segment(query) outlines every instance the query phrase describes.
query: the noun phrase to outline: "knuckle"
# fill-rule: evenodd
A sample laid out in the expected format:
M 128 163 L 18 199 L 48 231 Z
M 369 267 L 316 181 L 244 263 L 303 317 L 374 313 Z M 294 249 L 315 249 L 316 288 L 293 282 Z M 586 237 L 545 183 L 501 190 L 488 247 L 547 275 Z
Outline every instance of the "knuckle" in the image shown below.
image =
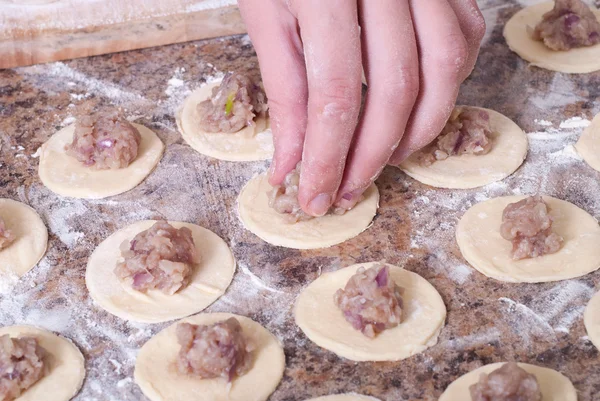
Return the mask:
M 352 119 L 357 115 L 360 104 L 360 80 L 355 83 L 348 79 L 331 79 L 326 81 L 316 89 L 315 100 L 312 102 L 321 118 L 345 121 Z
M 429 52 L 424 56 L 426 62 L 436 68 L 444 77 L 452 79 L 458 79 L 461 75 L 463 70 L 467 65 L 469 54 L 469 49 L 466 40 L 462 34 L 454 34 L 446 37 L 445 41 L 440 48 Z
M 414 104 L 418 96 L 420 88 L 419 81 L 419 74 L 418 67 L 414 66 L 402 66 L 390 69 L 383 82 L 380 93 L 383 101 L 389 104 L 400 106 L 404 106 L 408 103 Z

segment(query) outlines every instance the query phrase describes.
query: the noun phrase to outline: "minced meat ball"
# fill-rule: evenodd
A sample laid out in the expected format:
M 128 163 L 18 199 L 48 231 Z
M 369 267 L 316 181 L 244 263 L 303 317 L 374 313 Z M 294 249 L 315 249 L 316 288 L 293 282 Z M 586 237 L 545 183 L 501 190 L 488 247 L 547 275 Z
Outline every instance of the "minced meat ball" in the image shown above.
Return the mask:
M 361 267 L 356 274 L 351 277 L 344 289 L 339 289 L 334 296 L 335 305 L 343 312 L 345 318 L 356 330 L 360 330 L 365 336 L 372 338 L 382 331 L 398 326 L 402 318 L 402 309 L 403 303 L 401 294 L 402 290 L 389 278 L 389 266 L 379 265 L 366 270 Z
M 200 126 L 204 131 L 214 133 L 218 132 L 227 133 L 235 133 L 245 127 L 254 125 L 254 118 L 258 115 L 267 113 L 268 108 L 266 95 L 258 80 L 244 74 L 228 72 L 218 87 L 213 88 L 211 97 L 197 105 L 197 109 L 200 119 Z
M 535 375 L 527 373 L 524 369 L 520 368 L 515 362 L 505 364 L 500 368 L 490 373 L 489 375 L 483 374 L 478 382 L 470 387 L 471 401 L 542 401 L 542 396 L 538 382 Z
M 0 401 L 12 401 L 19 397 L 44 376 L 47 369 L 44 359 L 46 353 L 44 349 L 38 345 L 37 339 L 30 337 L 12 338 L 8 335 L 2 335 L 0 338 Z
M 11 230 L 10 230 L 6 227 L 5 223 L 1 217 L 0 219 L 0 251 L 6 248 L 14 241 L 15 237 Z
M 194 265 L 199 263 L 200 259 L 195 246 L 191 230 L 185 227 L 177 229 L 165 221 L 158 221 L 149 229 L 137 234 L 131 242 L 126 241 L 122 244 L 121 250 L 124 261 L 118 263 L 115 272 L 118 277 L 135 290 L 144 292 L 150 289 L 157 289 L 166 294 L 171 295 L 183 288 L 190 282 Z

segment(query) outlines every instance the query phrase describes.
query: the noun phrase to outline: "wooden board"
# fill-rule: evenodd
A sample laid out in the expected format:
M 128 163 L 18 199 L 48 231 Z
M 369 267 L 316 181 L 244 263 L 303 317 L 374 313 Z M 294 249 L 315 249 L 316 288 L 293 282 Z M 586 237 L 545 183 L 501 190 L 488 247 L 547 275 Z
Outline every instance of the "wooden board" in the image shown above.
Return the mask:
M 0 0 L 0 69 L 109 53 L 182 42 L 243 33 L 245 29 L 235 0 L 149 0 L 139 1 L 107 0 Z

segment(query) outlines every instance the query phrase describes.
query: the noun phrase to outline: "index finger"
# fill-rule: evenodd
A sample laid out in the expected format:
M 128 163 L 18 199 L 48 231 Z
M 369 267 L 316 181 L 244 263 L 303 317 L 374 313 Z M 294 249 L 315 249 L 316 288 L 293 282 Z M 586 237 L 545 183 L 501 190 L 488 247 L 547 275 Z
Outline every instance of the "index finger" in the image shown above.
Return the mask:
M 303 164 L 299 192 L 299 202 L 304 211 L 314 216 L 322 216 L 328 211 L 334 200 L 343 175 L 347 156 L 358 119 L 360 107 L 362 65 L 357 5 L 356 0 L 303 0 L 298 2 L 297 13 L 303 41 L 309 88 L 307 127 L 302 160 Z

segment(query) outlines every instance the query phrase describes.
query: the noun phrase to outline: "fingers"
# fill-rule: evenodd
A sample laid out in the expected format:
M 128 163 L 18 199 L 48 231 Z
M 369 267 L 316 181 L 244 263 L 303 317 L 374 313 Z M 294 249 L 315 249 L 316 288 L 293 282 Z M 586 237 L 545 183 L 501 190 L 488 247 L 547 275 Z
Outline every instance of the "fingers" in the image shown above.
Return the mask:
M 299 192 L 299 202 L 304 211 L 314 216 L 324 215 L 333 203 L 341 180 L 352 138 L 357 122 L 360 106 L 361 84 L 361 62 L 357 7 L 356 0 L 300 0 L 294 3 L 302 35 L 308 79 L 309 90 L 307 127 L 302 160 L 303 164 Z
M 404 136 L 399 146 L 390 160 L 390 164 L 398 164 L 412 153 L 430 143 L 442 130 L 453 109 L 469 58 L 469 47 L 461 29 L 458 19 L 453 9 L 446 0 L 409 0 L 419 49 L 419 59 L 421 72 L 420 93 Z
M 307 109 L 308 91 L 302 44 L 299 37 L 296 19 L 282 2 L 277 0 L 240 0 L 239 5 L 258 56 L 264 84 L 269 103 L 269 112 L 274 139 L 275 151 L 269 176 L 272 185 L 280 184 L 288 172 L 292 170 L 301 159 L 307 120 Z
M 467 42 L 469 50 L 468 60 L 464 69 L 464 75 L 463 80 L 469 76 L 473 69 L 477 60 L 481 43 L 486 31 L 486 25 L 485 20 L 477 4 L 476 0 L 449 0 L 450 7 L 452 7 L 459 22 L 460 27 Z
M 419 92 L 419 71 L 417 47 L 408 0 L 379 0 L 375 2 L 368 0 L 359 0 L 362 33 L 363 62 L 369 86 L 362 117 L 357 129 L 342 183 L 337 198 L 337 205 L 349 209 L 359 200 L 361 195 L 377 177 L 400 142 Z

